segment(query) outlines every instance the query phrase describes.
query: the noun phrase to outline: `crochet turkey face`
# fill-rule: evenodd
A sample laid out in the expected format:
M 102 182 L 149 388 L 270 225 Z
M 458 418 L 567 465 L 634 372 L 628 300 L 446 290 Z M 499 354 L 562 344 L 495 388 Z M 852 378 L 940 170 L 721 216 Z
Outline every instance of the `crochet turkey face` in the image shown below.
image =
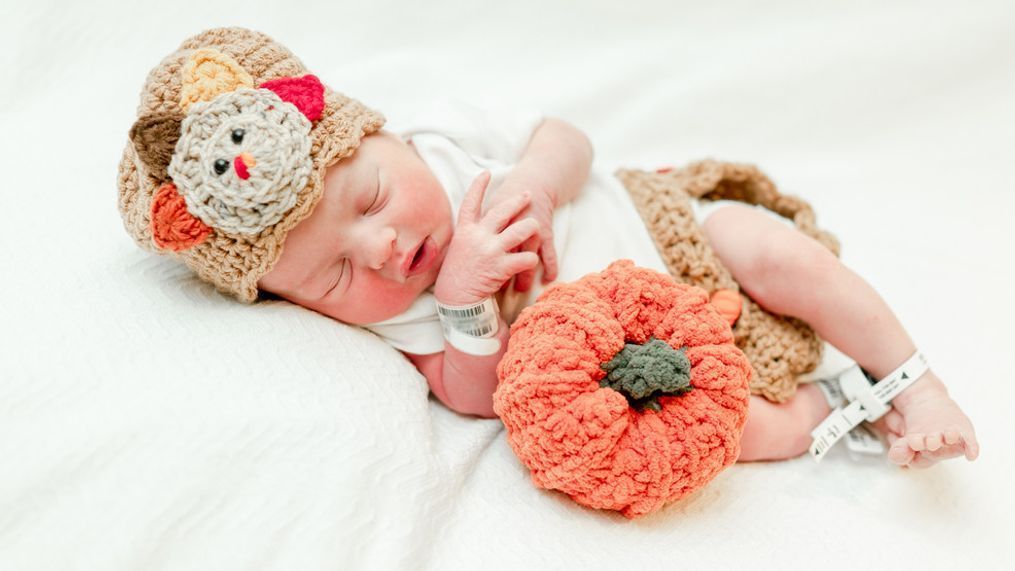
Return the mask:
M 324 110 L 324 86 L 316 76 L 280 77 L 254 85 L 251 76 L 230 56 L 212 48 L 196 49 L 182 65 L 178 107 L 140 117 L 131 129 L 130 137 L 148 175 L 165 181 L 151 200 L 150 227 L 155 246 L 176 252 L 196 246 L 214 232 L 236 236 L 253 236 L 273 226 L 296 204 L 299 193 L 307 186 L 313 167 L 311 129 Z
M 296 202 L 298 192 L 306 185 L 312 168 L 310 131 L 312 123 L 293 106 L 284 102 L 271 90 L 245 88 L 221 95 L 210 102 L 194 104 L 182 124 L 181 135 L 167 170 L 187 204 L 187 210 L 208 226 L 236 234 L 254 234 L 278 222 Z

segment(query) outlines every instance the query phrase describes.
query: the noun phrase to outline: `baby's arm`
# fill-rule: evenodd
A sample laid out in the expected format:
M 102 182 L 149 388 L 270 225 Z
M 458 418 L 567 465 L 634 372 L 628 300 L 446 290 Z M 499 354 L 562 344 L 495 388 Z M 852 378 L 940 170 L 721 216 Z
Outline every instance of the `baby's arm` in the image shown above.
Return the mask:
M 568 202 L 578 195 L 588 177 L 593 153 L 589 140 L 581 131 L 560 119 L 546 118 L 535 131 L 518 163 L 487 206 L 486 212 L 492 211 L 501 203 L 515 200 L 519 192 L 544 192 L 550 197 L 554 207 Z M 463 353 L 445 341 L 445 352 L 426 355 L 404 354 L 426 378 L 431 389 L 440 401 L 453 410 L 486 418 L 495 418 L 492 396 L 497 386 L 496 367 L 508 346 L 509 328 L 499 315 L 497 336 L 501 349 L 492 355 L 480 356 Z M 457 300 L 451 298 L 441 300 L 452 305 L 477 301 L 473 299 Z M 439 298 L 447 292 L 436 292 Z
M 528 207 L 520 213 L 516 219 L 532 218 L 539 223 L 539 232 L 521 245 L 517 251 L 537 253 L 543 265 L 542 280 L 544 284 L 556 279 L 558 271 L 557 253 L 555 249 L 552 222 L 555 209 L 571 201 L 580 193 L 588 177 L 593 157 L 592 145 L 586 135 L 565 121 L 554 118 L 546 118 L 536 129 L 512 172 L 507 176 L 488 203 L 488 208 L 492 208 L 501 202 L 511 200 L 521 192 L 530 192 L 534 196 Z M 521 272 L 514 278 L 514 290 L 519 291 L 528 291 L 536 275 L 534 269 Z
M 512 182 L 521 182 L 518 187 L 530 190 L 535 189 L 549 193 L 555 206 L 567 203 L 578 195 L 588 176 L 593 158 L 593 149 L 588 137 L 581 131 L 565 121 L 555 118 L 546 118 L 534 132 L 523 154 L 510 175 Z
M 473 181 L 460 206 L 457 225 L 434 286 L 434 297 L 438 303 L 451 307 L 474 306 L 491 297 L 518 272 L 533 268 L 539 262 L 536 254 L 527 252 L 515 253 L 510 252 L 538 230 L 537 222 L 529 219 L 511 223 L 511 219 L 530 201 L 531 193 L 523 193 L 481 215 L 484 192 L 490 180 L 490 172 L 484 171 Z M 491 355 L 473 355 L 461 352 L 445 340 L 445 351 L 437 356 L 407 355 L 425 376 L 438 398 L 450 408 L 464 414 L 472 414 L 490 418 L 494 417 L 492 396 L 497 384 L 496 366 L 506 349 L 510 330 L 498 314 L 495 338 L 500 342 L 498 351 Z
M 426 355 L 404 354 L 427 379 L 430 388 L 438 399 L 449 408 L 461 413 L 477 415 L 484 418 L 495 418 L 492 396 L 497 386 L 496 367 L 507 348 L 509 335 L 509 328 L 502 319 L 498 316 L 499 328 L 496 338 L 500 341 L 500 350 L 492 355 L 479 356 L 462 353 L 445 341 L 445 352 Z

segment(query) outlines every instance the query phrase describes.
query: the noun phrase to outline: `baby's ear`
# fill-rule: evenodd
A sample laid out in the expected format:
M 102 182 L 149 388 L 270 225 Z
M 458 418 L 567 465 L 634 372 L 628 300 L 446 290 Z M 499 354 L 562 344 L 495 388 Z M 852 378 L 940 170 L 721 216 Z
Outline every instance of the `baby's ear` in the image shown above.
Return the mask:
M 167 170 L 178 139 L 179 139 L 183 115 L 178 112 L 157 112 L 144 115 L 137 120 L 131 128 L 129 135 L 134 147 L 135 151 L 145 166 L 147 173 L 158 180 L 168 180 Z

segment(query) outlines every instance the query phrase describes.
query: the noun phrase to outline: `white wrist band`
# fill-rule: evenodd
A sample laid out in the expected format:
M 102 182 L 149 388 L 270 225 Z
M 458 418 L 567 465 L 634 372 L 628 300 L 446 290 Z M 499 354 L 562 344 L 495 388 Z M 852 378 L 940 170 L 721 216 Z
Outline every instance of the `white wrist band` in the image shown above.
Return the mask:
M 874 422 L 890 410 L 890 401 L 907 388 L 929 369 L 926 359 L 918 349 L 908 360 L 887 376 L 872 385 L 872 381 L 857 364 L 853 366 L 838 377 L 842 394 L 849 403 L 846 407 L 837 406 L 828 417 L 810 433 L 813 439 L 809 452 L 816 462 L 820 462 L 826 452 L 840 439 L 864 421 Z
M 496 337 L 499 327 L 499 308 L 495 298 L 489 297 L 479 303 L 461 306 L 444 305 L 437 300 L 436 304 L 445 339 L 458 350 L 471 355 L 489 355 L 497 353 L 501 347 L 501 343 Z

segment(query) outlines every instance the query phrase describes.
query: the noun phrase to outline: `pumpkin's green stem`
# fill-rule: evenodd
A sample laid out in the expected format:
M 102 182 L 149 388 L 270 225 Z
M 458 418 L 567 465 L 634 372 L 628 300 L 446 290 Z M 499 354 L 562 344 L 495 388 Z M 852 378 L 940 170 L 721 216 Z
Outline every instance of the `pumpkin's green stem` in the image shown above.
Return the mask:
M 675 396 L 691 391 L 690 378 L 691 364 L 685 353 L 686 347 L 676 350 L 665 342 L 651 337 L 644 345 L 628 343 L 610 361 L 599 366 L 608 373 L 600 382 L 600 387 L 608 387 L 624 394 L 631 406 L 640 411 L 647 407 L 657 412 L 661 410 L 657 398 L 664 395 Z

